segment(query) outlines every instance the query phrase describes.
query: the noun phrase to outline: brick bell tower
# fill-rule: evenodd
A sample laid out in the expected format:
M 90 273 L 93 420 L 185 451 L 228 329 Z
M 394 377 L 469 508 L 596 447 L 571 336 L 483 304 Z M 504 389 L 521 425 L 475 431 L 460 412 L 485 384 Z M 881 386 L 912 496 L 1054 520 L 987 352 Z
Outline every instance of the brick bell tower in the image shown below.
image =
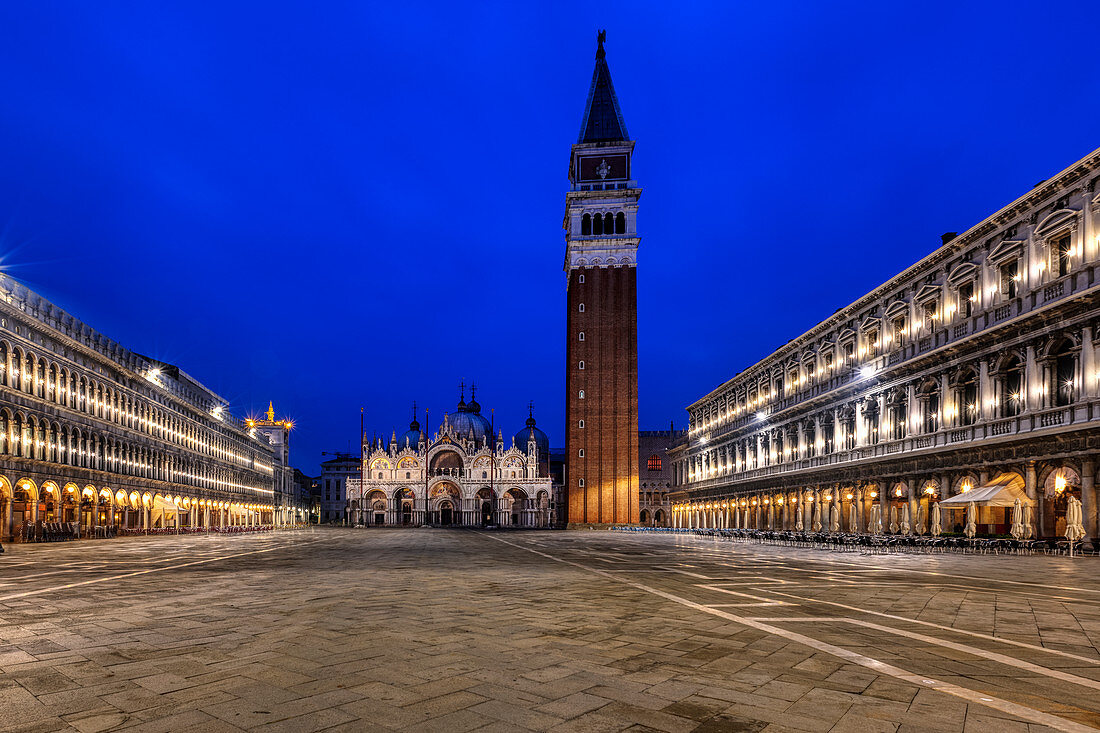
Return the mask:
M 604 49 L 605 31 L 599 31 L 594 71 L 578 140 L 572 147 L 564 227 L 566 232 L 567 312 L 566 480 L 569 525 L 638 523 L 639 519 L 637 319 L 636 269 L 639 240 L 635 222 L 641 190 L 632 178 L 631 159 L 635 142 L 630 140 L 612 83 Z

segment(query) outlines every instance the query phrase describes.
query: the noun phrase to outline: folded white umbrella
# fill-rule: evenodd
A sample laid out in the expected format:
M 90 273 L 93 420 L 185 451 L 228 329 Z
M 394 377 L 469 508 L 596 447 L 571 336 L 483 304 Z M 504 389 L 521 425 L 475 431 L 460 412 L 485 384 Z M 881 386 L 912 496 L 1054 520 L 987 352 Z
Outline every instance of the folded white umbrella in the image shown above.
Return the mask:
M 747 507 L 744 509 L 743 516 L 744 521 L 743 525 L 745 528 L 749 528 L 749 510 Z
M 820 502 L 814 502 L 813 507 L 812 522 L 811 527 L 814 532 L 820 532 L 822 528 L 821 514 L 820 507 Z
M 1023 505 L 1018 497 L 1014 502 L 1012 513 L 1012 523 L 1010 529 L 1010 533 L 1013 538 L 1017 540 L 1022 539 L 1024 534 L 1023 519 Z
M 923 504 L 918 504 L 915 527 L 914 532 L 919 536 L 923 536 L 926 530 L 926 516 L 927 510 Z
M 840 509 L 838 504 L 832 504 L 831 509 L 830 531 L 835 533 L 839 531 L 840 527 Z
M 1034 531 L 1034 525 L 1032 508 L 1030 504 L 1024 506 L 1024 517 L 1023 524 L 1024 538 L 1028 539 L 1032 538 Z
M 897 533 L 899 529 L 898 512 L 896 504 L 891 504 L 889 518 L 889 528 L 891 533 Z
M 804 528 L 803 518 L 803 514 L 801 506 L 796 506 L 794 509 L 796 515 L 796 519 L 795 530 L 801 532 Z
M 909 507 L 908 503 L 903 504 L 900 525 L 900 530 L 902 534 L 909 535 L 911 531 Z
M 848 531 L 854 533 L 859 531 L 857 511 L 854 500 L 850 505 L 849 512 L 849 524 Z
M 1073 556 L 1073 551 L 1074 543 L 1082 540 L 1085 536 L 1085 531 L 1083 525 L 1083 515 L 1081 502 L 1074 497 L 1070 496 L 1068 503 L 1066 517 L 1066 525 L 1065 536 L 1069 540 L 1070 548 L 1070 555 Z
M 938 502 L 933 504 L 932 514 L 931 535 L 934 537 L 939 537 L 942 532 L 941 510 Z
M 966 523 L 964 531 L 965 535 L 969 538 L 973 538 L 976 533 L 976 504 L 972 501 L 967 504 L 966 515 Z
M 774 503 L 770 503 L 768 510 L 768 530 L 774 530 L 775 526 L 775 507 Z

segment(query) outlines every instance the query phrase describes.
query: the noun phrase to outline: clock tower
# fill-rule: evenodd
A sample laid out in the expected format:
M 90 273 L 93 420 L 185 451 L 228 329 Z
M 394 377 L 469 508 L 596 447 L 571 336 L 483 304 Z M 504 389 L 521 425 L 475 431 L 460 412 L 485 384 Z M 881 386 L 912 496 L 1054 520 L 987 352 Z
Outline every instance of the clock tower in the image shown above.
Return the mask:
M 600 31 L 593 75 L 577 144 L 572 145 L 565 216 L 566 248 L 564 267 L 567 274 L 566 473 L 569 524 L 574 525 L 638 523 L 639 519 L 637 329 L 636 272 L 638 245 L 636 217 L 641 190 L 633 179 L 631 165 L 634 141 L 629 138 L 604 53 L 605 32 Z

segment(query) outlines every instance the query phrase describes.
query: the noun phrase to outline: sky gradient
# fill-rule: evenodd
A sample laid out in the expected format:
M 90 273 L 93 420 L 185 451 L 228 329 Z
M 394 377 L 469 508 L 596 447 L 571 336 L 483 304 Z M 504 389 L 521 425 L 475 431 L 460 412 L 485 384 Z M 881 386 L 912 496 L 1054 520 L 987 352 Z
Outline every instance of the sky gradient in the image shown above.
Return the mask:
M 370 434 L 406 429 L 412 400 L 432 408 L 432 427 L 455 405 L 459 380 L 478 382 L 478 399 L 508 438 L 522 426 L 528 400 L 555 447 L 563 444 L 565 283 L 562 222 L 570 144 L 576 141 L 593 64 L 597 28 L 607 28 L 607 58 L 635 150 L 634 175 L 644 188 L 639 213 L 640 427 L 686 426 L 685 405 L 936 248 L 944 231 L 963 231 L 1100 145 L 1100 61 L 1085 29 L 1100 27 L 1100 9 L 1083 3 L 1059 10 L 1040 3 L 564 3 L 491 5 L 379 3 L 88 3 L 3 3 L 0 13 L 0 260 L 7 272 L 127 348 L 174 363 L 229 399 L 237 414 L 260 413 L 272 399 L 280 416 L 293 417 L 292 463 L 314 474 L 322 452 L 354 448 L 362 406 Z

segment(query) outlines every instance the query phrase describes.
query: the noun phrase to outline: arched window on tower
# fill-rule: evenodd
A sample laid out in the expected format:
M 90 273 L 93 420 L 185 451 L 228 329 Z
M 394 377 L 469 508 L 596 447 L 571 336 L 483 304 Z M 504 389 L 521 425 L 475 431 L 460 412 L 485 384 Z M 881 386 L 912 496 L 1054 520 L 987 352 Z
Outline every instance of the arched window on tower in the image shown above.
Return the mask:
M 581 235 L 591 235 L 592 231 L 592 223 L 590 214 L 583 214 L 581 225 Z
M 614 226 L 614 218 L 611 213 L 607 213 L 604 217 L 604 230 L 606 234 L 611 234 L 615 231 Z
M 597 213 L 593 218 L 593 235 L 603 235 L 603 219 L 601 215 Z
M 625 215 L 623 212 L 619 212 L 616 216 L 615 221 L 615 232 L 618 234 L 625 234 Z

